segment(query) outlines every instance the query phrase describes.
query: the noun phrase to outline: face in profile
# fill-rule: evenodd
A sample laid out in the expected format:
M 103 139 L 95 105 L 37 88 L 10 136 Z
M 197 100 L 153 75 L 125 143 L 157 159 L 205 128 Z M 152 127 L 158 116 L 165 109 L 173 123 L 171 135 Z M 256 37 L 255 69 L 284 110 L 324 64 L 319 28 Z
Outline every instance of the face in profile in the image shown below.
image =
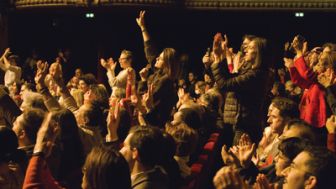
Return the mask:
M 306 178 L 308 178 L 307 176 L 311 175 L 309 172 L 308 168 L 306 165 L 310 158 L 308 153 L 306 152 L 300 152 L 302 153 L 298 154 L 289 167 L 286 168 L 282 173 L 285 178 L 284 182 L 283 189 L 296 189 L 311 188 L 306 186 L 307 182 Z
M 120 67 L 123 69 L 124 69 L 130 66 L 130 60 L 128 56 L 126 55 L 128 54 L 122 53 L 121 54 L 119 58 Z
M 244 59 L 246 59 L 244 60 L 248 62 L 252 62 L 256 59 L 257 51 L 257 46 L 255 41 L 251 41 L 248 45 L 246 49 L 246 53 Z
M 164 55 L 163 52 L 159 55 L 160 56 L 156 58 L 155 68 L 162 69 L 164 66 L 164 58 L 163 60 Z
M 247 38 L 245 38 L 242 43 L 242 49 L 245 54 L 247 51 L 248 44 L 252 41 Z

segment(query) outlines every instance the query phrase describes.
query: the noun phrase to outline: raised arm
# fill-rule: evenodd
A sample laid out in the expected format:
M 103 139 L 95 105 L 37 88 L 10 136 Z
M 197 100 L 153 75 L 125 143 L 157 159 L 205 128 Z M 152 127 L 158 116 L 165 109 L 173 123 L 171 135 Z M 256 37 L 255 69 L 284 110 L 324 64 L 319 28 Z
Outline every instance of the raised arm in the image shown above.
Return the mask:
M 6 48 L 3 54 L 0 58 L 0 69 L 2 69 L 4 71 L 8 70 L 7 69 L 5 63 L 5 59 L 8 61 L 6 58 L 6 57 L 10 51 L 10 48 Z
M 141 30 L 143 38 L 144 45 L 144 49 L 145 55 L 149 65 L 145 66 L 147 67 L 151 67 L 153 66 L 158 55 L 159 54 L 157 49 L 155 45 L 151 39 L 149 34 L 145 25 L 145 11 L 140 11 L 139 17 L 135 19 L 137 20 L 136 21 Z
M 70 92 L 66 86 L 63 79 L 61 66 L 59 63 L 59 68 L 56 72 L 54 76 L 53 74 L 53 79 L 60 89 L 61 95 L 64 101 L 64 104 L 66 108 L 73 112 L 74 112 L 79 109 L 78 108 L 77 104 L 74 98 L 70 93 Z
M 107 72 L 108 82 L 111 88 L 114 87 L 117 81 L 116 82 L 115 70 L 117 63 L 117 62 L 112 59 L 114 58 L 109 58 L 107 62 L 104 58 L 100 59 L 100 64 L 105 68 Z
M 36 145 L 35 143 L 34 152 L 32 158 L 31 158 L 27 169 L 23 186 L 24 189 L 46 188 L 55 189 L 60 189 L 62 188 L 55 180 L 51 174 L 46 162 L 45 158 L 49 156 L 52 148 L 55 144 L 55 140 L 60 130 L 59 125 L 52 120 L 52 115 L 50 112 L 45 118 L 37 134 Z
M 149 41 L 150 39 L 150 37 L 147 30 L 145 25 L 145 21 L 144 16 L 145 16 L 145 12 L 143 9 L 141 12 L 140 10 L 139 16 L 140 17 L 136 18 L 136 21 L 142 32 L 143 40 L 145 42 Z
M 294 65 L 294 64 L 293 60 L 288 58 L 283 58 L 285 66 L 289 71 L 291 79 L 292 82 L 300 87 L 300 88 L 305 89 L 309 88 L 311 86 L 312 82 L 303 78 L 298 71 Z
M 60 107 L 60 106 L 56 99 L 54 98 L 53 97 L 49 91 L 49 90 L 45 83 L 45 78 L 47 74 L 48 70 L 48 63 L 40 60 L 37 63 L 37 69 L 38 69 L 34 79 L 35 79 L 36 87 L 39 92 L 43 95 L 45 105 L 49 111 L 53 109 L 59 109 Z

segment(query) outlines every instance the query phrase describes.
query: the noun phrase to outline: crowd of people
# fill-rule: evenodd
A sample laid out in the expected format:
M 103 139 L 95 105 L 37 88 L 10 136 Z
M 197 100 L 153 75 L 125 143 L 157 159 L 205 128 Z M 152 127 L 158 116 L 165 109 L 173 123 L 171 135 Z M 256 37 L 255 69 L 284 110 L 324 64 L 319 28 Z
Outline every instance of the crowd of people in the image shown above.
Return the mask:
M 181 62 L 181 55 L 173 48 L 158 49 L 146 26 L 145 19 L 145 11 L 141 11 L 136 21 L 142 34 L 145 57 L 148 64 L 138 74 L 132 67 L 134 57 L 131 51 L 123 49 L 118 60 L 100 58 L 99 63 L 106 71 L 111 94 L 105 85 L 98 83 L 94 74 L 82 72 L 80 68 L 76 69 L 74 76 L 68 81 L 64 79 L 66 59 L 61 53 L 52 64 L 34 57 L 27 60 L 28 72 L 18 65 L 18 57 L 6 49 L 0 59 L 0 68 L 4 74 L 4 82 L 0 87 L 0 188 L 10 189 L 21 188 L 39 188 L 128 189 L 168 189 L 188 188 L 188 183 L 193 180 L 194 175 L 191 166 L 198 158 L 206 141 L 212 133 L 219 133 L 221 139 L 219 143 L 221 147 L 216 154 L 222 158 L 211 169 L 215 174 L 210 177 L 211 183 L 202 187 L 206 188 L 227 189 L 253 188 L 258 189 L 272 189 L 276 188 L 293 189 L 313 188 L 324 189 L 333 188 L 336 166 L 336 76 L 335 70 L 336 56 L 336 44 L 326 43 L 322 46 L 309 49 L 307 40 L 298 34 L 291 42 L 285 45 L 283 62 L 284 68 L 275 69 L 271 61 L 266 39 L 252 35 L 244 35 L 240 50 L 235 51 L 230 47 L 228 36 L 218 33 L 214 36 L 212 48 L 208 48 L 202 60 L 204 67 L 202 78 L 190 71 L 184 79 L 186 71 Z M 22 78 L 34 78 L 26 81 Z M 117 72 L 119 65 L 121 70 Z

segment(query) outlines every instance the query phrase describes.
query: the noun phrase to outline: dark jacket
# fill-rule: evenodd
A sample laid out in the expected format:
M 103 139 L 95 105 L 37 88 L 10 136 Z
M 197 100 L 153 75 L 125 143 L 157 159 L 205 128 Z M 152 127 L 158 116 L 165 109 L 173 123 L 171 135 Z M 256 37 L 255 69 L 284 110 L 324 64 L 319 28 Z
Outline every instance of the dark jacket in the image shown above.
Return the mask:
M 214 63 L 211 65 L 211 69 L 218 88 L 219 88 L 224 96 L 224 110 L 223 115 L 224 123 L 234 125 L 238 128 L 243 130 L 250 134 L 261 131 L 260 127 L 262 115 L 262 108 L 266 94 L 266 83 L 268 76 L 268 72 L 266 69 L 258 68 L 252 68 L 252 64 L 248 63 L 244 63 L 240 70 L 238 74 L 230 74 L 226 61 L 218 63 Z
M 149 76 L 148 80 L 145 82 L 141 80 L 138 84 L 138 93 L 141 94 L 145 92 L 152 83 L 153 85 L 153 94 L 154 106 L 148 113 L 144 115 L 145 121 L 146 119 L 147 124 L 163 128 L 168 120 L 170 116 L 172 110 L 178 100 L 177 91 L 173 80 L 172 80 L 165 74 L 160 70 L 155 70 L 153 74 Z M 158 55 L 155 45 L 151 41 L 145 42 L 145 53 L 147 60 L 149 64 L 154 64 L 155 59 Z
M 140 173 L 134 176 L 134 179 L 132 176 L 132 188 L 135 189 L 168 189 L 169 183 L 168 176 L 163 172 L 161 168 L 157 167 L 155 167 L 155 168 L 145 172 Z
M 6 125 L 11 127 L 12 129 L 13 125 L 13 124 L 16 118 L 22 113 L 18 106 L 16 104 L 2 87 L 0 85 L 0 125 Z

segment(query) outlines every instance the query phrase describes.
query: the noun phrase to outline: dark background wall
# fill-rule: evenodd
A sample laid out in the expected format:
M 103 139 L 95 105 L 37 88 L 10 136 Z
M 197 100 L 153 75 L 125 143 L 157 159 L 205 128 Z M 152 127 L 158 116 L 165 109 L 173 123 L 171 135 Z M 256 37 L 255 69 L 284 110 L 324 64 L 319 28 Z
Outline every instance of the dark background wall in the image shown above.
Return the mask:
M 149 32 L 158 43 L 160 47 L 175 47 L 181 52 L 186 53 L 190 56 L 188 69 L 198 72 L 202 69 L 201 59 L 207 47 L 211 46 L 213 35 L 217 32 L 227 33 L 230 44 L 236 51 L 239 47 L 243 34 L 253 34 L 267 38 L 271 46 L 271 55 L 277 65 L 282 65 L 282 47 L 285 41 L 291 40 L 295 34 L 299 33 L 305 36 L 311 46 L 321 45 L 325 42 L 334 41 L 335 32 L 333 27 L 336 16 L 335 12 L 304 12 L 304 17 L 300 18 L 295 17 L 295 13 L 288 11 L 212 11 L 164 9 L 153 9 L 146 12 L 146 21 Z M 93 20 L 85 17 L 86 11 L 74 9 L 58 11 L 53 10 L 33 11 L 18 11 L 10 12 L 8 16 L 8 30 L 9 46 L 24 59 L 28 56 L 32 49 L 36 48 L 44 58 L 52 62 L 60 48 L 70 48 L 72 52 L 72 69 L 76 67 L 82 67 L 85 72 L 97 73 L 97 66 L 98 58 L 111 56 L 116 59 L 122 49 L 128 49 L 134 51 L 136 58 L 134 67 L 138 70 L 145 65 L 141 32 L 136 23 L 135 19 L 139 13 L 139 9 L 121 8 L 114 10 L 87 11 L 95 13 Z

